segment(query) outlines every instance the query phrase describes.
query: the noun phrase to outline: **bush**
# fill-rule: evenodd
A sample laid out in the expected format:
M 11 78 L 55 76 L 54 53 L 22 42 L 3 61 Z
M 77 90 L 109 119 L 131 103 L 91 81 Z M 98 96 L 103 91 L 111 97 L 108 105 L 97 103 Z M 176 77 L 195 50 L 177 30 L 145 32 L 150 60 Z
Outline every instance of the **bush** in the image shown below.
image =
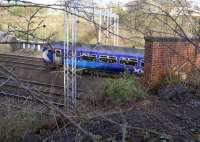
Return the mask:
M 106 82 L 105 83 L 103 90 L 103 93 L 104 99 L 107 99 L 111 101 L 119 103 L 121 102 L 125 102 L 142 98 L 144 98 L 147 94 L 141 86 L 138 80 L 136 80 L 133 76 L 124 74 L 123 76 L 117 79 L 110 79 Z
M 200 74 L 200 72 L 198 71 L 194 71 L 186 74 L 185 72 L 186 78 L 184 79 L 179 75 L 181 74 L 169 74 L 165 75 L 162 81 L 161 80 L 162 84 L 161 83 L 157 92 L 157 95 L 161 97 L 161 98 L 168 99 L 174 99 L 179 98 L 183 96 L 188 96 L 192 94 L 196 94 L 200 91 L 199 87 L 200 83 L 200 78 L 199 80 Z
M 199 89 L 200 91 L 199 85 L 200 87 L 200 71 L 198 70 L 194 70 L 196 71 L 191 72 L 188 76 L 186 80 L 185 79 L 188 88 L 195 89 Z

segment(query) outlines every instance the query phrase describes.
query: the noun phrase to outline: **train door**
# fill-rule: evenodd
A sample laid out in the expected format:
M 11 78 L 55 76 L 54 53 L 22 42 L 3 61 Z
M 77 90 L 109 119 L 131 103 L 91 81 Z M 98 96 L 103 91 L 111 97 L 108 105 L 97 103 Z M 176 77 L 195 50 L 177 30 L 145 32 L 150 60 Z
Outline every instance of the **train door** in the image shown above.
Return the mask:
M 56 49 L 55 51 L 54 58 L 54 63 L 60 65 L 62 64 L 62 54 L 60 49 Z

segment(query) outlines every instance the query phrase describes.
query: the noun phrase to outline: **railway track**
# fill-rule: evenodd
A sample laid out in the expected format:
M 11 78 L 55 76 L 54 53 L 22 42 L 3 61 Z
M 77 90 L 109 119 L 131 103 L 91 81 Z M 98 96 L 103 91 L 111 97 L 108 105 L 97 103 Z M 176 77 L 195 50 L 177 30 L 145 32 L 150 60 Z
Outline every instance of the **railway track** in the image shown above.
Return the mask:
M 34 70 L 38 69 L 42 69 L 43 70 L 47 68 L 46 66 L 43 62 L 41 58 L 28 57 L 22 56 L 13 55 L 5 54 L 0 54 L 0 61 L 1 63 L 5 63 L 8 67 L 9 66 L 14 64 L 15 67 L 23 68 L 36 69 Z
M 6 85 L 6 89 L 1 89 L 1 93 L 5 95 L 5 96 L 7 95 L 9 97 L 18 97 L 20 99 L 26 98 L 28 101 L 29 99 L 30 98 L 26 96 L 31 96 L 29 92 L 26 91 L 28 90 L 19 90 L 20 88 L 17 89 L 11 85 Z M 53 104 L 63 104 L 64 102 L 64 96 L 62 95 L 57 95 L 54 93 L 48 94 L 47 92 L 43 92 L 30 88 L 30 90 L 31 90 L 38 94 L 38 96 L 39 94 L 41 98 L 46 101 L 53 102 Z M 10 91 L 5 90 L 9 87 L 11 87 L 13 89 L 15 90 L 8 90 Z
M 5 76 L 3 72 L 7 72 L 3 70 L 3 71 L 0 75 L 0 104 L 7 105 L 15 106 L 17 108 L 26 108 L 26 105 L 33 104 L 33 107 L 35 107 L 39 109 L 40 110 L 41 108 L 45 106 L 38 100 L 33 96 L 29 92 L 14 81 L 8 76 Z M 46 82 L 41 82 L 37 81 L 18 78 L 18 81 L 28 88 L 35 92 L 36 96 L 40 98 L 44 101 L 59 107 L 63 107 L 64 105 L 64 86 L 62 85 L 51 84 Z M 15 68 L 20 68 L 20 70 L 16 70 L 16 73 L 20 72 L 19 71 L 27 72 L 31 73 L 32 69 L 46 69 L 46 65 L 43 64 L 42 59 L 13 55 L 4 54 L 0 54 L 0 63 L 3 63 L 5 67 L 6 67 L 11 70 L 15 71 Z M 85 90 L 81 89 L 77 89 L 77 99 L 80 100 L 81 98 L 81 94 L 86 92 Z M 25 70 L 23 71 L 23 69 L 27 69 L 27 68 L 31 70 Z M 44 72 L 40 72 L 39 70 L 39 73 L 46 73 L 46 71 Z M 36 77 L 37 73 L 37 71 L 35 75 Z M 25 77 L 27 75 L 25 74 L 24 74 Z M 23 75 L 21 77 L 23 78 Z
M 64 88 L 64 86 L 52 84 L 50 84 L 48 83 L 35 81 L 29 80 L 20 79 L 18 80 L 27 86 L 30 86 L 32 88 L 38 88 L 39 91 L 43 91 L 48 90 L 52 88 L 54 88 L 58 90 L 63 90 Z M 8 77 L 2 76 L 0 76 L 0 83 L 2 83 L 6 81 L 7 79 L 8 81 Z M 9 85 L 15 86 L 16 84 L 16 86 L 18 85 L 14 82 L 8 82 L 10 83 Z M 57 92 L 58 95 L 60 95 L 64 92 Z M 8 85 L 7 83 L 6 85 Z
M 62 90 L 64 89 L 64 86 L 62 85 L 51 84 L 44 82 L 33 81 L 31 80 L 19 79 L 20 82 L 27 84 L 27 86 L 34 85 L 36 86 L 32 88 L 42 87 L 44 89 L 42 90 L 47 90 L 51 88 L 54 88 Z M 0 76 L 0 83 L 2 83 L 4 81 L 8 80 L 8 77 L 2 76 Z M 77 89 L 78 92 L 86 92 L 82 89 Z M 61 95 L 62 94 L 63 94 L 63 92 L 61 93 L 57 93 Z
M 63 104 L 64 100 L 63 102 L 64 94 L 63 96 L 64 87 L 59 85 L 55 85 L 46 83 L 43 83 L 35 81 L 24 80 L 20 79 L 19 81 L 25 86 L 38 93 L 39 94 L 41 94 L 41 97 L 45 97 L 45 100 L 50 100 L 55 103 Z M 21 95 L 16 95 L 18 96 L 22 96 L 22 98 L 24 97 L 23 95 L 30 95 L 30 94 L 26 92 L 28 91 L 23 89 L 15 82 L 6 77 L 2 76 L 0 76 L 0 84 L 3 84 L 2 88 L 4 87 L 5 89 L 0 89 L 2 90 L 6 90 L 6 93 L 10 96 L 12 96 L 8 94 L 12 93 L 16 93 L 14 94 L 20 93 Z M 4 93 L 5 95 L 5 92 Z
M 20 111 L 28 113 L 32 112 L 36 112 L 42 114 L 48 115 L 50 116 L 54 116 L 55 114 L 55 112 L 52 112 L 49 107 L 47 107 L 48 103 L 49 104 L 53 105 L 61 109 L 65 108 L 64 107 L 64 104 L 62 103 L 52 101 L 47 98 L 42 98 L 44 99 L 39 101 L 38 99 L 34 98 L 31 96 L 26 96 L 22 94 L 8 93 L 1 91 L 0 92 L 0 106 L 4 108 L 5 110 L 3 111 L 7 111 L 7 109 L 5 108 L 8 108 L 10 112 L 11 110 L 15 112 L 16 111 L 20 110 Z M 43 105 L 46 104 L 47 104 L 47 105 Z
M 27 112 L 37 112 L 43 114 L 51 115 L 55 115 L 54 112 L 50 111 L 50 108 L 46 106 L 48 105 L 53 105 L 62 109 L 66 108 L 65 107 L 64 102 L 64 96 L 52 96 L 41 94 L 35 94 L 29 95 L 31 94 L 17 93 L 17 91 L 16 91 L 13 93 L 2 91 L 0 91 L 0 105 L 6 106 L 10 108 L 16 109 L 22 111 L 20 110 Z M 79 99 L 81 98 L 76 98 Z
M 38 102 L 37 99 L 36 99 L 31 96 L 26 96 L 22 94 L 17 94 L 9 93 L 2 91 L 0 91 L 0 95 L 3 96 L 10 97 L 18 99 L 20 99 L 28 101 L 33 101 Z M 61 106 L 65 106 L 63 105 L 65 104 L 61 103 L 54 101 L 51 100 L 47 97 L 43 98 L 45 97 L 43 96 L 42 95 L 44 102 L 47 101 L 52 104 L 60 107 Z
M 13 84 L 7 84 L 6 82 L 6 87 L 10 87 L 15 90 L 13 91 L 5 90 L 1 89 L 0 94 L 0 104 L 6 106 L 10 106 L 14 109 L 26 111 L 31 112 L 39 112 L 39 113 L 51 115 L 50 113 L 51 113 L 50 109 L 47 106 L 45 106 L 50 104 L 60 108 L 64 108 L 64 98 L 63 94 L 57 94 L 53 93 L 49 95 L 43 93 L 49 93 L 47 92 L 41 92 L 40 90 L 36 90 L 32 88 L 29 88 L 36 93 L 31 94 L 26 92 L 20 91 L 12 86 L 17 86 Z
M 64 103 L 64 86 L 60 85 L 50 84 L 42 82 L 27 80 L 19 79 L 20 82 L 23 83 L 24 86 L 26 86 L 32 90 L 39 93 L 40 94 L 42 94 L 42 96 L 47 98 L 48 101 L 49 99 L 56 103 L 57 101 L 60 104 Z M 4 87 L 13 88 L 10 90 L 15 90 L 10 92 L 17 92 L 17 90 L 21 89 L 19 85 L 15 82 L 9 79 L 8 77 L 0 76 L 0 86 L 2 83 Z M 81 94 L 85 93 L 86 91 L 82 89 L 77 89 L 78 95 L 77 99 L 81 99 Z M 25 92 L 24 94 L 26 94 Z
M 24 60 L 37 62 L 41 62 L 42 60 L 42 58 L 30 57 L 17 55 L 5 54 L 0 54 L 0 58 L 6 58 L 15 59 Z

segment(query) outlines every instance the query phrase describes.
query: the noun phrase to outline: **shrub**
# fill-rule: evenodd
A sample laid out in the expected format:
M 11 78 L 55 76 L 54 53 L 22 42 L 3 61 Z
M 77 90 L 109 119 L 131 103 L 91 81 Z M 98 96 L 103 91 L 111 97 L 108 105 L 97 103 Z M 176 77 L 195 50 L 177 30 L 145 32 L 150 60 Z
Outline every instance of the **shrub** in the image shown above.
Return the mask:
M 200 91 L 199 87 L 200 83 L 200 78 L 199 80 L 200 74 L 200 72 L 198 71 L 195 71 L 191 72 L 186 74 L 185 73 L 186 77 L 184 80 L 180 75 L 181 74 L 169 74 L 165 75 L 162 81 L 162 85 L 161 83 L 160 86 L 157 92 L 158 96 L 165 99 L 173 99 L 180 98 L 182 96 L 187 96 L 192 94 L 196 94 Z
M 188 88 L 193 89 L 199 89 L 200 90 L 199 88 L 200 84 L 200 71 L 198 70 L 194 70 L 196 71 L 191 72 L 188 76 L 186 80 L 185 79 Z
M 111 101 L 119 103 L 121 102 L 125 102 L 142 98 L 144 98 L 147 94 L 141 86 L 138 80 L 136 80 L 133 76 L 125 74 L 121 77 L 117 79 L 110 79 L 107 81 L 105 83 L 103 90 L 103 95 L 105 98 L 103 99 L 109 99 Z

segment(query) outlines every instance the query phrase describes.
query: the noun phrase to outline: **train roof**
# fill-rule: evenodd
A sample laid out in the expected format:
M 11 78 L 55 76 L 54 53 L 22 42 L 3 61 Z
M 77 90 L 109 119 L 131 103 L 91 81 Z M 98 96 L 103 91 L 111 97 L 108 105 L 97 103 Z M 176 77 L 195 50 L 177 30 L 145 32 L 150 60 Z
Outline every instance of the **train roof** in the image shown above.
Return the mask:
M 93 44 L 77 43 L 77 50 L 87 51 L 88 52 L 92 51 L 94 52 L 101 53 L 116 54 L 114 53 L 119 54 L 119 53 L 122 54 L 128 54 L 132 55 L 133 53 L 135 54 L 142 55 L 140 56 L 144 55 L 144 48 L 138 49 L 140 48 L 131 48 L 115 46 L 103 45 Z M 56 42 L 52 44 L 52 47 L 55 48 L 63 49 L 64 47 L 64 46 L 63 42 Z M 68 46 L 71 46 L 71 42 L 70 45 Z
M 132 50 L 131 52 L 127 52 L 127 50 L 120 50 L 120 51 L 115 49 L 115 50 L 102 49 L 96 48 L 98 49 L 91 48 L 93 49 L 87 48 L 79 48 L 76 50 L 80 51 L 89 52 L 99 54 L 103 54 L 118 55 L 133 56 L 134 53 L 134 56 L 139 56 L 143 57 L 144 54 L 139 52 L 135 52 L 135 49 L 134 52 Z

